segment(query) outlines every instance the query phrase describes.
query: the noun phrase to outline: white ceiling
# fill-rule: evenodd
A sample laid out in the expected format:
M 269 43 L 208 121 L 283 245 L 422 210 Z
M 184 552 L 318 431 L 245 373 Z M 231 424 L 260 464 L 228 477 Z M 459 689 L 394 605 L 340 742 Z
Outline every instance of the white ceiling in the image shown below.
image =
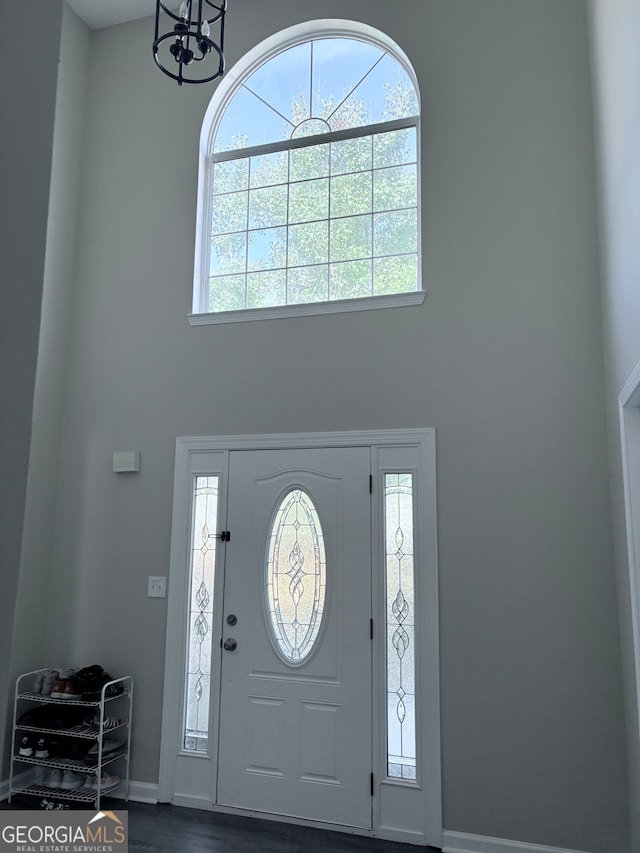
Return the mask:
M 69 5 L 93 30 L 153 15 L 155 14 L 155 0 L 67 0 Z M 168 3 L 169 8 L 175 4 Z

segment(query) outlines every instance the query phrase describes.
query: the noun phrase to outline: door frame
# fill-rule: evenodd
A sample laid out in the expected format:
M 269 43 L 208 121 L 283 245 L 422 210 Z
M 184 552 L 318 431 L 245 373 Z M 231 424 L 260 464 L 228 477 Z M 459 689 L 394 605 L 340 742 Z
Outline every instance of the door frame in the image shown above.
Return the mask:
M 438 589 L 436 519 L 436 466 L 434 429 L 411 429 L 287 434 L 196 437 L 178 437 L 176 445 L 173 514 L 168 593 L 167 626 L 158 801 L 225 812 L 248 813 L 211 803 L 216 786 L 219 715 L 219 698 L 210 705 L 211 750 L 205 757 L 183 752 L 180 745 L 183 704 L 187 585 L 189 561 L 192 484 L 194 474 L 219 473 L 223 520 L 225 516 L 228 462 L 230 453 L 237 450 L 264 450 L 342 447 L 369 447 L 373 480 L 372 543 L 372 613 L 375 625 L 384 626 L 386 618 L 382 589 L 384 562 L 382 557 L 383 501 L 375 499 L 385 470 L 393 470 L 398 459 L 403 469 L 416 471 L 415 509 L 416 569 L 416 614 L 420 614 L 416 650 L 416 697 L 420 710 L 416 717 L 418 759 L 422 766 L 417 783 L 389 778 L 386 773 L 386 745 L 385 632 L 374 629 L 372 653 L 372 686 L 375 699 L 372 705 L 374 794 L 372 830 L 361 830 L 286 818 L 292 823 L 321 826 L 366 835 L 440 847 L 442 843 L 441 768 Z M 183 790 L 178 769 L 185 757 L 191 759 L 201 781 L 198 792 L 206 785 L 206 794 Z M 214 596 L 217 602 L 223 601 L 224 573 L 222 550 L 217 561 Z M 222 607 L 214 607 L 213 640 L 222 633 Z M 211 678 L 219 684 L 220 668 L 219 655 Z M 284 818 L 260 813 L 260 817 Z M 409 454 L 414 462 L 405 465 Z
M 624 498 L 625 519 L 631 612 L 635 670 L 636 704 L 638 717 L 640 721 L 640 362 L 633 371 L 619 395 L 618 401 Z

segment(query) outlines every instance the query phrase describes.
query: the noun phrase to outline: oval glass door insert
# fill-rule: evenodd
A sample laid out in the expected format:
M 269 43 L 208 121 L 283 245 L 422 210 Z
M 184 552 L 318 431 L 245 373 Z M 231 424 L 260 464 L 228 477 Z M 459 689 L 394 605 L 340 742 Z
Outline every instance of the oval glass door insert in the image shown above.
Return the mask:
M 294 488 L 285 495 L 275 513 L 269 534 L 266 570 L 267 602 L 270 626 L 276 647 L 285 661 L 294 665 L 299 664 L 311 654 L 318 637 L 324 609 L 326 581 L 326 563 L 323 532 L 315 505 L 309 495 L 300 488 Z

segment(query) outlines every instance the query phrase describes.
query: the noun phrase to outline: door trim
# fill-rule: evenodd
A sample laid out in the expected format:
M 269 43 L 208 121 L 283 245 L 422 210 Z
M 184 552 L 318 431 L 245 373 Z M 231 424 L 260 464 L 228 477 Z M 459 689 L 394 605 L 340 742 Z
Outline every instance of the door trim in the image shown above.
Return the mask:
M 380 688 L 384 683 L 384 640 L 379 630 L 374 637 L 373 689 L 378 701 L 373 702 L 374 752 L 374 774 L 377 780 L 373 805 L 373 830 L 363 830 L 361 834 L 441 847 L 442 837 L 438 591 L 436 523 L 436 466 L 434 429 L 399 430 L 354 431 L 202 437 L 178 437 L 176 447 L 172 533 L 169 576 L 167 630 L 158 801 L 175 803 L 201 799 L 199 793 L 176 790 L 176 767 L 181 754 L 179 739 L 182 713 L 184 644 L 185 574 L 188 569 L 189 522 L 192 475 L 214 464 L 221 477 L 220 494 L 225 490 L 229 453 L 235 450 L 257 450 L 364 446 L 370 448 L 372 472 L 380 471 L 381 459 L 388 459 L 394 449 L 413 448 L 417 462 L 416 521 L 419 532 L 417 565 L 421 567 L 416 607 L 421 619 L 420 665 L 417 669 L 420 679 L 417 685 L 421 710 L 416 722 L 423 770 L 420 784 L 386 779 L 386 745 L 384 741 L 386 692 Z M 379 621 L 383 606 L 379 590 L 382 565 L 380 554 L 381 520 L 379 511 L 372 514 L 373 615 Z M 188 755 L 200 764 L 202 779 L 214 780 L 217 764 L 217 742 L 207 756 Z M 217 740 L 218 722 L 217 702 L 212 702 L 210 726 L 211 740 Z M 221 614 L 214 611 L 213 637 L 217 638 L 222 629 Z M 215 595 L 222 601 L 223 571 L 217 571 Z M 224 810 L 203 798 L 202 805 L 217 811 Z M 413 825 L 416 814 L 420 814 L 420 826 Z M 211 783 L 206 792 L 216 790 Z

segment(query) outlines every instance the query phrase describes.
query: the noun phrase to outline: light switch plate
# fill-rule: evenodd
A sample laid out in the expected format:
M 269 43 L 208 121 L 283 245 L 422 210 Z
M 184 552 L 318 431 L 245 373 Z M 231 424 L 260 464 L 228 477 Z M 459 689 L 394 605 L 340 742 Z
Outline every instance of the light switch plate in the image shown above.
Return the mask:
M 148 589 L 147 596 L 151 597 L 166 598 L 166 577 L 152 576 L 148 576 Z

